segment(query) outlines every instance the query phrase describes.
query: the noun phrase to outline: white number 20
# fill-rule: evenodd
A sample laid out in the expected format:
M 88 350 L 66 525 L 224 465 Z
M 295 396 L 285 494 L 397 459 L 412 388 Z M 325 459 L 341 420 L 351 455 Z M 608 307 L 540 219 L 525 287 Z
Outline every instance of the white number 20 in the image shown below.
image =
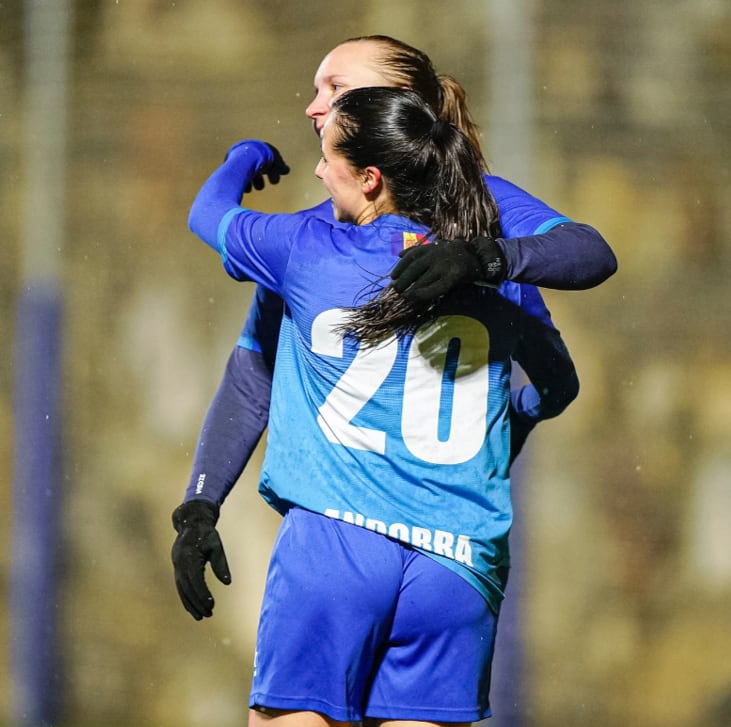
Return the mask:
M 408 353 L 401 411 L 401 433 L 405 445 L 415 457 L 432 464 L 457 464 L 468 460 L 477 454 L 484 440 L 487 409 L 489 333 L 479 321 L 465 316 L 454 315 L 442 317 L 416 331 Z M 329 441 L 349 447 L 384 454 L 386 445 L 386 432 L 354 425 L 352 421 L 365 404 L 374 396 L 391 372 L 398 355 L 399 342 L 393 337 L 376 347 L 359 349 L 351 363 L 318 410 L 318 422 Z M 344 310 L 332 309 L 317 315 L 312 326 L 312 350 L 315 354 L 343 358 L 343 336 L 336 330 L 344 321 Z M 440 412 L 450 403 L 449 426 L 440 431 Z

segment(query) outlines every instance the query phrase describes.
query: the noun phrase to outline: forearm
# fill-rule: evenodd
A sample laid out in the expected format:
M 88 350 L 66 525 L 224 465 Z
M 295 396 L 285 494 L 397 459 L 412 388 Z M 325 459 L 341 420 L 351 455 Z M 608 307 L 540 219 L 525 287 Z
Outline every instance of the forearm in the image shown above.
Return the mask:
M 510 440 L 511 446 L 510 462 L 513 463 L 522 449 L 530 433 L 539 422 L 559 415 L 578 395 L 579 381 L 574 370 L 562 378 L 558 377 L 551 380 L 549 384 L 540 385 L 540 390 L 532 383 L 527 384 L 520 388 L 511 392 L 511 399 L 509 409 L 511 432 Z
M 205 182 L 198 193 L 191 207 L 188 220 L 190 230 L 216 250 L 220 251 L 218 236 L 221 223 L 231 211 L 239 206 L 247 184 L 255 177 L 259 169 L 273 159 L 271 148 L 263 142 L 250 140 L 240 142 L 231 147 L 224 162 Z
M 206 414 L 194 456 L 193 467 L 184 500 L 203 499 L 220 506 L 239 478 L 255 449 L 268 423 L 272 373 L 262 354 L 237 346 L 229 358 L 222 380 Z
M 577 396 L 579 391 L 579 382 L 577 373 L 573 370 L 563 376 L 550 378 L 543 381 L 537 386 L 531 382 L 511 392 L 511 404 L 516 416 L 526 423 L 535 424 L 544 420 L 555 417 L 562 413 Z
M 511 393 L 511 404 L 517 416 L 525 423 L 535 423 L 559 415 L 577 397 L 579 390 L 579 382 L 574 363 L 566 346 L 558 330 L 551 325 L 546 325 L 526 312 L 524 319 L 524 327 L 519 345 L 513 355 L 527 375 L 529 383 Z
M 612 250 L 597 230 L 583 223 L 568 222 L 561 224 L 545 233 L 529 236 L 496 240 L 505 258 L 504 278 L 517 282 L 528 283 L 547 288 L 567 290 L 583 290 L 599 285 L 617 271 L 617 260 Z

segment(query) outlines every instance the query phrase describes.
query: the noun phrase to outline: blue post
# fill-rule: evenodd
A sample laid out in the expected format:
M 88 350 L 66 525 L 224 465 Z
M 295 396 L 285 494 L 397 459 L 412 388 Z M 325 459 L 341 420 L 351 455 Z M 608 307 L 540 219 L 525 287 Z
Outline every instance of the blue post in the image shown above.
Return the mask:
M 50 724 L 54 721 L 57 673 L 55 628 L 57 609 L 57 562 L 59 547 L 58 516 L 60 505 L 61 472 L 60 453 L 61 416 L 60 397 L 61 302 L 59 292 L 49 285 L 26 288 L 22 293 L 18 305 L 15 366 L 15 458 L 10 606 L 12 626 L 11 649 L 11 668 L 13 679 L 13 720 L 15 724 L 36 727 Z

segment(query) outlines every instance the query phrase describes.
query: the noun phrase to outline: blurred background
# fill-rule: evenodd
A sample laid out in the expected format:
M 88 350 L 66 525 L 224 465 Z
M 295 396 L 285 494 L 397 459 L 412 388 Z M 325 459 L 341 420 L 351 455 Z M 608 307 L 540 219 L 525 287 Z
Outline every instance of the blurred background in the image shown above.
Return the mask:
M 731 4 L 726 0 L 388 0 L 324 2 L 291 0 L 12 0 L 0 3 L 0 330 L 5 350 L 0 371 L 0 457 L 5 483 L 0 492 L 0 642 L 0 724 L 244 726 L 255 630 L 265 570 L 278 518 L 255 494 L 260 452 L 224 506 L 220 527 L 233 573 L 232 586 L 212 585 L 217 601 L 214 618 L 196 624 L 176 599 L 169 554 L 174 535 L 169 516 L 183 496 L 200 425 L 246 313 L 252 287 L 227 278 L 216 256 L 187 230 L 188 207 L 200 184 L 236 139 L 258 136 L 278 146 L 294 171 L 283 183 L 256 198 L 264 210 L 294 210 L 319 202 L 324 193 L 312 173 L 320 152 L 305 113 L 317 64 L 335 44 L 356 34 L 387 33 L 427 51 L 439 71 L 457 76 L 467 90 L 493 173 L 507 177 L 567 215 L 598 227 L 618 255 L 620 272 L 596 290 L 544 294 L 575 360 L 582 383 L 579 399 L 560 417 L 534 432 L 516 468 L 515 563 L 496 657 L 493 726 L 731 726 L 731 310 L 728 280 L 731 269 Z

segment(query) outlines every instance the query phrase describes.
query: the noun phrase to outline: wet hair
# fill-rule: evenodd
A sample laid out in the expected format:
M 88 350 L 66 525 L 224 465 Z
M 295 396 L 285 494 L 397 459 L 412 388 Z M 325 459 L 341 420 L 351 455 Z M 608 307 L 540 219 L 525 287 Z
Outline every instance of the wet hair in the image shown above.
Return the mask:
M 356 171 L 372 165 L 380 170 L 396 213 L 409 218 L 427 228 L 424 238 L 437 238 L 441 240 L 468 239 L 478 236 L 500 236 L 497 207 L 483 180 L 479 154 L 470 141 L 454 124 L 439 118 L 425 100 L 416 92 L 390 87 L 351 89 L 334 100 L 329 122 L 333 130 L 331 144 L 334 151 L 341 154 Z M 436 300 L 424 306 L 411 305 L 388 285 L 368 302 L 350 311 L 346 328 L 354 330 L 364 343 L 375 343 L 391 335 L 409 332 L 433 317 Z
M 412 90 L 421 96 L 440 118 L 455 125 L 466 135 L 477 151 L 482 167 L 488 169 L 481 150 L 479 129 L 472 117 L 467 104 L 467 95 L 465 90 L 457 80 L 451 76 L 437 73 L 429 57 L 419 49 L 386 35 L 369 35 L 351 38 L 340 44 L 366 42 L 373 43 L 378 49 L 378 70 L 393 86 Z

